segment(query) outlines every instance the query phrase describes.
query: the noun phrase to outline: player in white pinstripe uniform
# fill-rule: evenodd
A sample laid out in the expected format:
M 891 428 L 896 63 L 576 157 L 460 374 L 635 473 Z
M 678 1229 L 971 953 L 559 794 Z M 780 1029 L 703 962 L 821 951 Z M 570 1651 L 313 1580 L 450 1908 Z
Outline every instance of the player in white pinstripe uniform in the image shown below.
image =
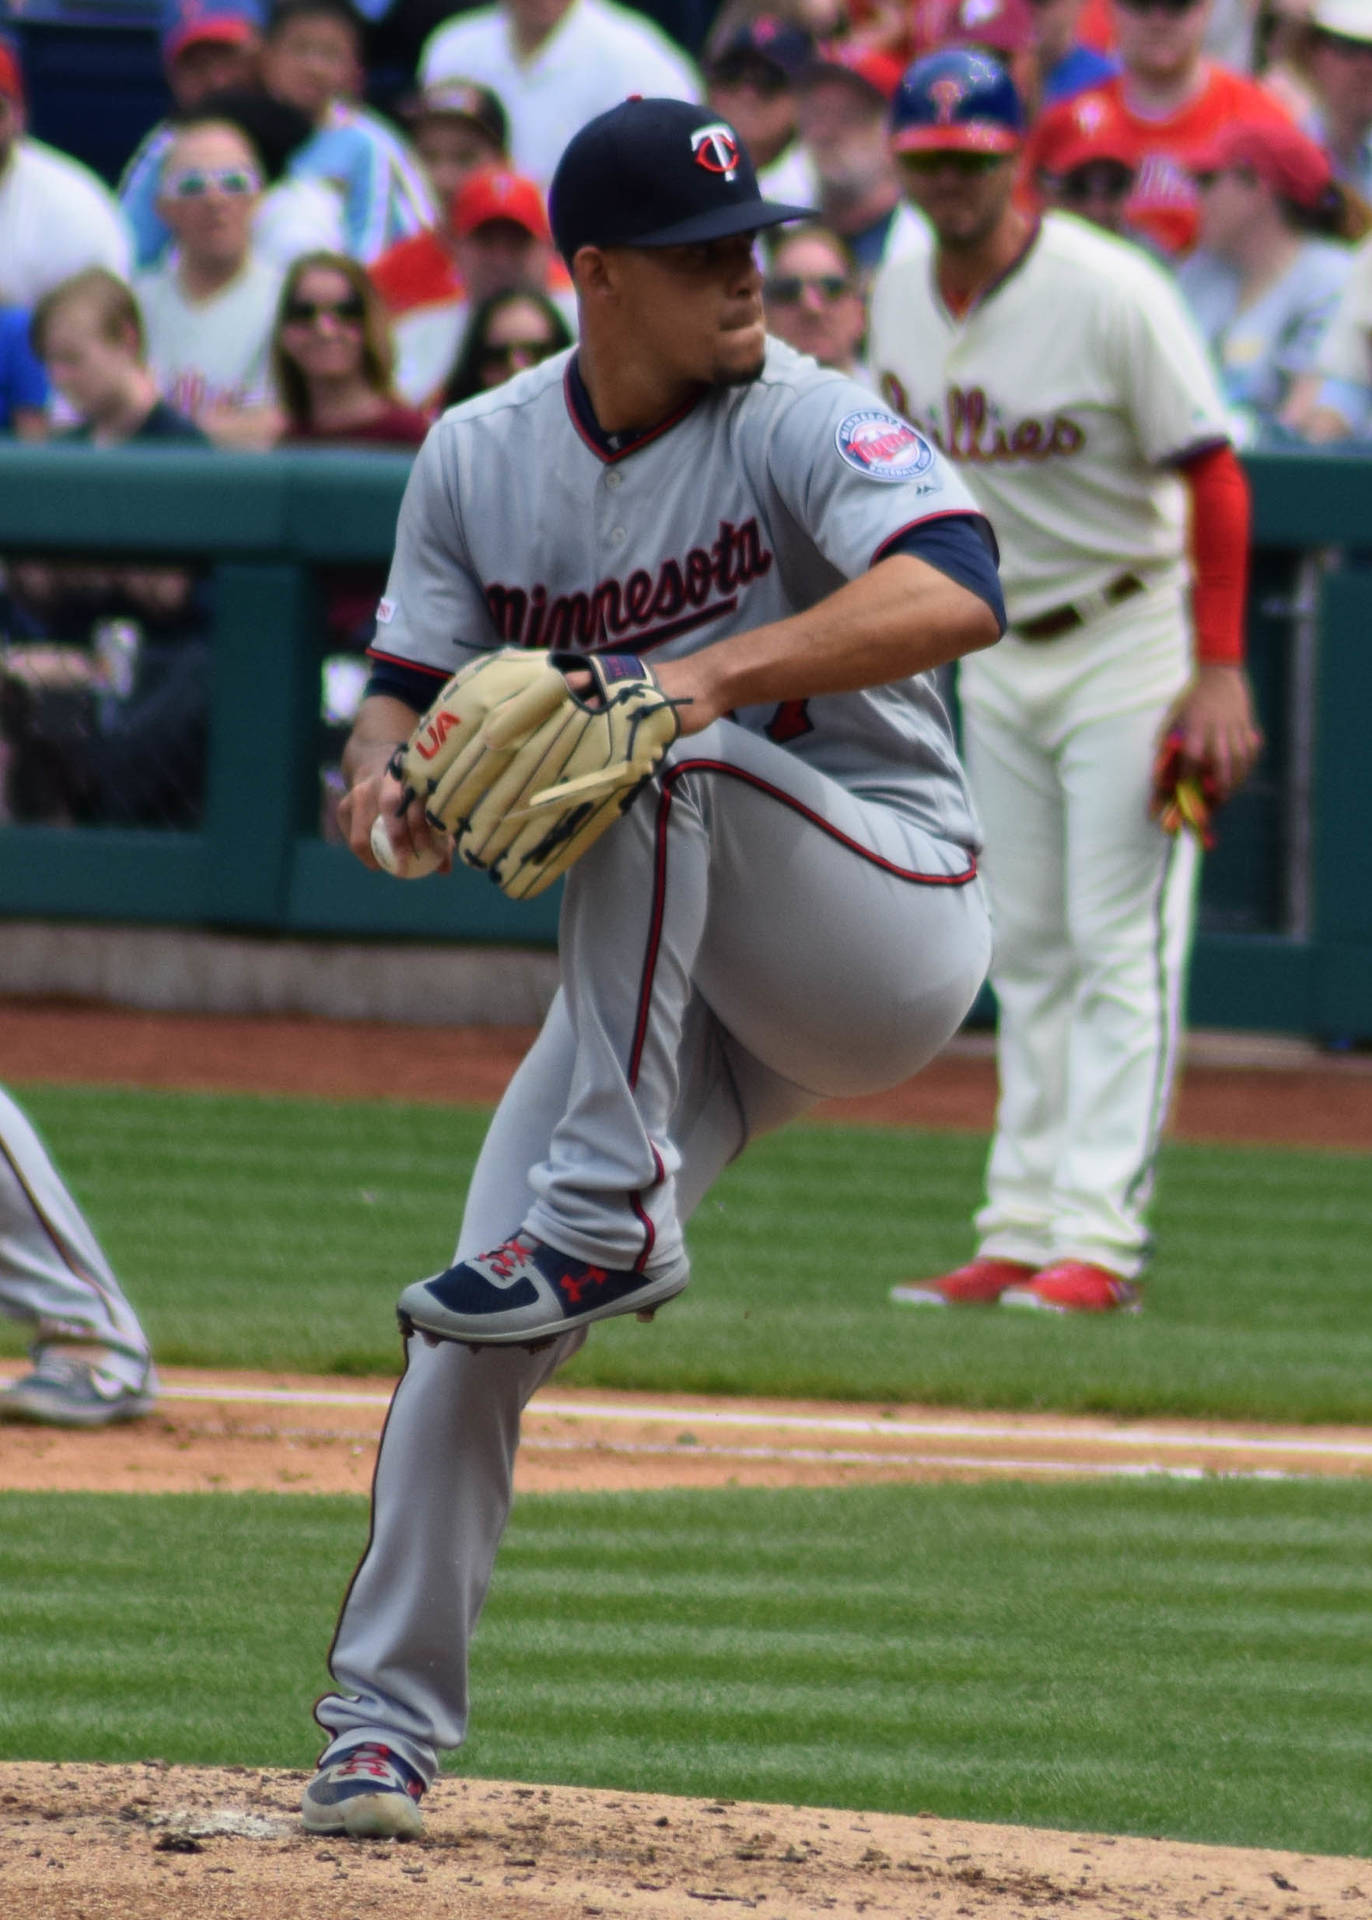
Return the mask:
M 895 1288 L 898 1303 L 949 1307 L 1000 1304 L 1061 1312 L 1133 1310 L 1150 1248 L 1147 1220 L 1154 1158 L 1171 1088 L 1200 849 L 1189 831 L 1170 839 L 1150 813 L 1154 758 L 1163 732 L 1180 728 L 1187 764 L 1228 792 L 1243 779 L 1259 745 L 1242 658 L 1248 495 L 1206 351 L 1170 280 L 1139 250 L 1059 213 L 1033 224 L 1012 200 L 1024 113 L 1009 75 L 987 55 L 952 48 L 926 57 L 907 73 L 893 110 L 894 141 L 910 193 L 936 230 L 934 258 L 889 266 L 874 288 L 870 355 L 883 389 L 952 459 L 993 524 L 1000 542 L 1010 628 L 1000 648 L 958 667 L 969 775 L 987 837 L 986 867 L 997 943 L 991 973 L 999 1007 L 1000 1102 L 974 1261 L 948 1275 Z

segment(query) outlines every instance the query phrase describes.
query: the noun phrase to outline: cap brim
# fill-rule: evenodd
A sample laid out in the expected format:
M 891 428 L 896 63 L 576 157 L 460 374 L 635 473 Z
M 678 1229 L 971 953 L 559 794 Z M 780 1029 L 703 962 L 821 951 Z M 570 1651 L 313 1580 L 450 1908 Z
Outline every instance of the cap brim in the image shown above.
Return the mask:
M 987 123 L 941 126 L 910 127 L 893 135 L 892 146 L 897 153 L 950 151 L 1003 155 L 1018 152 L 1023 143 L 1021 136 L 1011 129 Z
M 771 227 L 792 220 L 813 220 L 819 217 L 815 209 L 760 200 L 731 204 L 694 217 L 648 235 L 613 243 L 630 247 L 654 248 L 698 243 Z
M 221 19 L 210 19 L 186 25 L 168 36 L 163 47 L 164 60 L 171 63 L 189 46 L 200 43 L 212 43 L 224 46 L 240 47 L 249 44 L 256 36 L 256 29 L 245 19 L 226 17 Z

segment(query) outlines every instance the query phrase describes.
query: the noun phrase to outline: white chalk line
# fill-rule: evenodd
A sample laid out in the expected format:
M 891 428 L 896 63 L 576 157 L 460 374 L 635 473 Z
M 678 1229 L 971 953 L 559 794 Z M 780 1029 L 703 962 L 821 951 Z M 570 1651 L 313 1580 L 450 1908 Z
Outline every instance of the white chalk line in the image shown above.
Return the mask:
M 1142 1428 L 1100 1429 L 1065 1425 L 1028 1428 L 1007 1424 L 948 1421 L 912 1421 L 689 1408 L 554 1401 L 535 1398 L 528 1411 L 533 1416 L 595 1423 L 670 1424 L 680 1427 L 777 1430 L 890 1438 L 1007 1441 L 1036 1445 L 1083 1444 L 1169 1450 L 1236 1452 L 1372 1460 L 1372 1442 L 1295 1437 L 1245 1437 L 1229 1434 L 1181 1434 Z M 163 1398 L 210 1402 L 386 1408 L 390 1395 L 241 1387 L 215 1388 L 163 1385 Z M 779 1457 L 800 1457 L 783 1448 Z M 878 1454 L 877 1459 L 899 1457 Z
M 678 1463 L 731 1461 L 752 1463 L 813 1464 L 828 1468 L 848 1466 L 900 1473 L 936 1469 L 977 1474 L 1046 1475 L 1140 1479 L 1158 1477 L 1172 1480 L 1315 1481 L 1331 1476 L 1272 1468 L 1219 1468 L 1151 1462 L 1095 1462 L 1078 1459 L 1028 1458 L 823 1448 L 732 1446 L 719 1444 L 588 1441 L 531 1434 L 522 1439 L 522 1451 L 584 1456 L 589 1452 L 621 1458 L 670 1459 Z M 257 1427 L 239 1430 L 239 1438 L 347 1443 L 355 1454 L 367 1452 L 377 1435 L 347 1430 L 309 1428 Z M 223 1428 L 193 1428 L 204 1437 L 222 1436 Z

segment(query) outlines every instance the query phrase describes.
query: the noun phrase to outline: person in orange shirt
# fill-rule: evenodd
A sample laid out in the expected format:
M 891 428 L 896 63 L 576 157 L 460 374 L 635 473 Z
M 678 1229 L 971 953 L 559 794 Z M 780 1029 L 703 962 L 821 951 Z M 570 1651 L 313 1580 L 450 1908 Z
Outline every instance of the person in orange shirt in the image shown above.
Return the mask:
M 1114 115 L 1132 143 L 1138 173 L 1126 210 L 1127 220 L 1171 256 L 1182 256 L 1196 243 L 1199 199 L 1192 168 L 1212 148 L 1220 131 L 1233 121 L 1291 123 L 1283 108 L 1256 82 L 1205 57 L 1203 47 L 1212 0 L 1112 0 L 1121 73 L 1112 80 L 1046 112 L 1030 136 L 1026 152 L 1026 178 L 1053 171 L 1052 154 L 1075 134 L 1092 132 L 1106 116 Z

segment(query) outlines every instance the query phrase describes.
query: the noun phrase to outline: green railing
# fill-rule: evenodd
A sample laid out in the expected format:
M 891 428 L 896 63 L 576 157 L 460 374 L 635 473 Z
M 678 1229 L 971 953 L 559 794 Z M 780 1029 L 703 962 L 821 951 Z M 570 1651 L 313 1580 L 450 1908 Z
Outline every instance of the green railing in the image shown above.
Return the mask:
M 230 456 L 186 450 L 117 451 L 0 447 L 0 554 L 192 556 L 213 566 L 215 619 L 210 760 L 203 826 L 196 832 L 0 827 L 0 917 L 157 924 L 355 938 L 416 938 L 547 945 L 555 938 L 556 894 L 515 906 L 479 877 L 460 872 L 448 884 L 405 886 L 369 873 L 318 834 L 320 606 L 316 574 L 330 566 L 388 559 L 408 457 L 311 453 Z M 1259 553 L 1250 618 L 1252 666 L 1269 747 L 1262 775 L 1226 814 L 1221 847 L 1208 863 L 1191 1007 L 1198 1022 L 1360 1038 L 1372 1034 L 1372 760 L 1366 739 L 1372 708 L 1372 566 L 1359 563 L 1360 542 L 1372 553 L 1372 461 L 1281 454 L 1252 459 Z

